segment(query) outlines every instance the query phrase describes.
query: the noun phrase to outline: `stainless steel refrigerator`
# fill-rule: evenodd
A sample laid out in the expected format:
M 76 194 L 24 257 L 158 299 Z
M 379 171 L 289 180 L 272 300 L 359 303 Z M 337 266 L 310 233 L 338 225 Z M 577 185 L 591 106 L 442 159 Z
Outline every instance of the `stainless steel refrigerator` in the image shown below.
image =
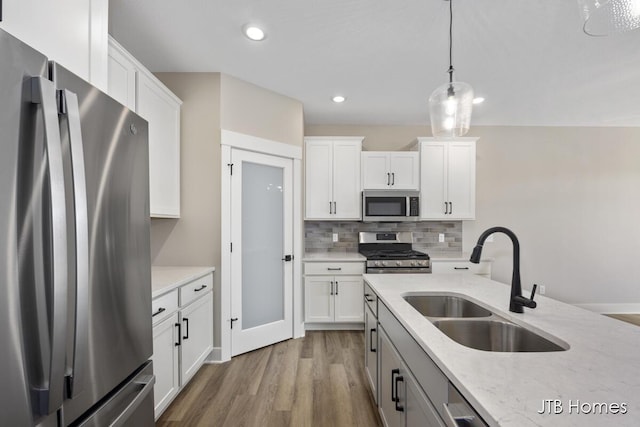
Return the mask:
M 147 122 L 86 82 L 0 29 L 0 425 L 13 426 L 123 425 L 142 426 L 153 425 L 153 373 L 150 358 L 152 354 L 150 263 L 149 242 L 148 131 Z

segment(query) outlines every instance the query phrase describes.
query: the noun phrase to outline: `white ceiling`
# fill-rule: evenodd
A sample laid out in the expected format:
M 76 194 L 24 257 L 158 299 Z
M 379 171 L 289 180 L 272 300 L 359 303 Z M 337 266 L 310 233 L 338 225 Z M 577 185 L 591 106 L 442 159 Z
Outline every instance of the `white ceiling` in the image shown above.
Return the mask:
M 152 71 L 221 72 L 302 101 L 307 124 L 347 124 L 428 125 L 427 100 L 431 92 L 447 80 L 448 56 L 448 1 L 438 0 L 110 0 L 110 33 Z M 640 126 L 640 30 L 620 35 L 596 38 L 584 35 L 577 0 L 454 0 L 454 63 L 456 79 L 473 85 L 477 96 L 485 96 L 486 102 L 474 108 L 472 125 Z M 260 43 L 249 41 L 240 31 L 246 23 L 258 23 L 267 32 L 267 39 Z M 348 98 L 344 104 L 334 104 L 330 97 L 339 93 Z

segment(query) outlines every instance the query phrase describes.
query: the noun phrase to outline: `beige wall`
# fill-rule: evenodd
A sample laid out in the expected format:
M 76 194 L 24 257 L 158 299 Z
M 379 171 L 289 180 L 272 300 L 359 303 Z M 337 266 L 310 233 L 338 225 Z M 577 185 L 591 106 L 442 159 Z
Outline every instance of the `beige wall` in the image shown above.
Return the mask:
M 181 219 L 151 219 L 151 256 L 153 265 L 192 266 L 215 266 L 217 270 L 214 276 L 214 311 L 220 313 L 221 229 L 221 155 L 220 142 L 221 128 L 294 145 L 301 146 L 303 135 L 303 110 L 300 102 L 220 73 L 156 73 L 157 77 L 183 101 L 181 113 Z M 220 331 L 216 316 L 214 324 L 214 346 L 220 346 Z
M 221 128 L 227 130 L 298 146 L 302 146 L 304 128 L 302 103 L 296 100 L 259 87 L 222 73 L 221 78 L 221 115 L 220 120 Z
M 521 263 L 523 286 L 528 289 L 533 282 L 546 286 L 547 295 L 572 303 L 593 304 L 640 304 L 640 263 L 635 260 L 640 251 L 640 128 L 475 127 L 474 127 L 468 136 L 480 137 L 477 147 L 477 220 L 463 222 L 463 250 L 470 251 L 480 233 L 491 226 L 500 225 L 510 228 L 518 235 L 521 246 Z M 423 127 L 337 126 L 306 126 L 305 135 L 363 135 L 365 149 L 388 150 L 403 149 L 415 136 L 430 136 L 430 129 Z M 508 284 L 511 280 L 512 258 L 511 243 L 506 237 L 496 236 L 495 242 L 486 244 L 484 256 L 495 258 L 493 278 Z

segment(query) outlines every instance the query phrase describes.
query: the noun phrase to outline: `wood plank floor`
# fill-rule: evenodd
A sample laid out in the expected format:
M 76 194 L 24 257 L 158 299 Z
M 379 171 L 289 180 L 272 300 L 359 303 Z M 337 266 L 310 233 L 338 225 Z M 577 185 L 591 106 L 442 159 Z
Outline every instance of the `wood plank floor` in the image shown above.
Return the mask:
M 607 314 L 607 316 L 620 320 L 639 326 L 640 326 L 640 314 Z
M 364 336 L 362 331 L 307 331 L 305 338 L 286 341 L 236 357 L 224 364 L 204 365 L 183 391 L 155 424 L 160 427 L 178 426 L 281 427 L 374 427 L 382 425 L 373 401 L 364 372 L 363 361 Z

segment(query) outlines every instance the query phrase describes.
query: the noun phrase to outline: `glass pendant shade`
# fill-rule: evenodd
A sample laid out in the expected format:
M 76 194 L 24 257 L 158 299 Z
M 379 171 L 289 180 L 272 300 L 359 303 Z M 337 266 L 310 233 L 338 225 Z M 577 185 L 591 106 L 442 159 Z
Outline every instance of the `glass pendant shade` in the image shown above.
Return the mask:
M 586 34 L 594 36 L 605 36 L 611 34 L 629 31 L 640 27 L 640 0 L 578 0 L 584 20 L 583 30 Z
M 434 90 L 429 99 L 429 110 L 433 137 L 457 137 L 465 135 L 469 131 L 471 118 L 473 101 L 474 95 L 472 87 L 467 83 L 454 81 L 445 83 Z

